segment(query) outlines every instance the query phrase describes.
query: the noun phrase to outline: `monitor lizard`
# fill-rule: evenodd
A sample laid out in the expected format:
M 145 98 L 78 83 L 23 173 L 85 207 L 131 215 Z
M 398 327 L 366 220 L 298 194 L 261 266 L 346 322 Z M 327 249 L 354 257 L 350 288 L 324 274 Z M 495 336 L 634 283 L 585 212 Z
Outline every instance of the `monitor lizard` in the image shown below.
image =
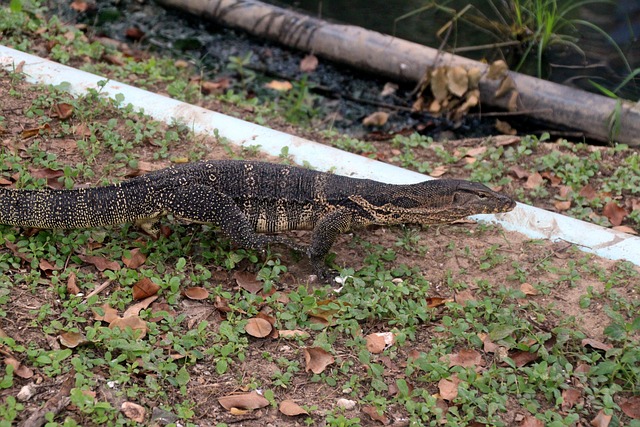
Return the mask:
M 314 272 L 325 280 L 332 272 L 325 265 L 325 257 L 339 234 L 372 224 L 389 225 L 410 223 L 421 224 L 449 223 L 474 214 L 507 212 L 514 208 L 515 200 L 478 183 L 454 179 L 432 180 L 410 185 L 397 185 L 331 174 L 292 166 L 254 161 L 212 160 L 173 166 L 106 186 L 60 190 L 56 189 L 40 189 L 36 190 L 0 188 L 0 224 L 46 229 L 76 229 L 133 222 L 153 237 L 159 237 L 158 220 L 169 213 L 174 217 L 191 222 L 212 224 L 218 227 L 239 246 L 252 249 L 262 249 L 269 244 L 282 244 L 304 253 L 310 258 Z M 264 234 L 288 230 L 313 230 L 310 246 L 302 246 L 281 235 Z

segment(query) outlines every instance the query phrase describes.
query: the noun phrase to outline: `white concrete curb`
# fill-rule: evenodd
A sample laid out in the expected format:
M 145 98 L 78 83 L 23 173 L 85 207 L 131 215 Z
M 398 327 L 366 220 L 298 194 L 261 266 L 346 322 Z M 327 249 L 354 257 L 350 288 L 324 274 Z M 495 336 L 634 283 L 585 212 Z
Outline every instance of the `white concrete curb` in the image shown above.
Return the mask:
M 260 145 L 263 152 L 277 156 L 287 146 L 294 161 L 300 164 L 307 162 L 319 170 L 333 169 L 336 173 L 363 178 L 368 178 L 391 183 L 413 183 L 432 178 L 421 174 L 352 154 L 308 140 L 300 138 L 175 100 L 114 81 L 109 81 L 102 91 L 113 97 L 119 93 L 124 95 L 125 103 L 129 103 L 158 120 L 166 122 L 177 120 L 189 125 L 195 132 L 212 134 L 217 128 L 219 135 L 238 145 Z M 612 260 L 624 259 L 640 266 L 640 238 L 554 213 L 519 203 L 515 210 L 506 214 L 475 216 L 479 220 L 497 223 L 508 230 L 520 232 L 530 237 L 566 241 L 576 245 L 581 249 Z M 29 82 L 56 85 L 65 82 L 69 82 L 71 92 L 78 94 L 84 93 L 88 88 L 99 89 L 98 82 L 104 78 L 9 48 L 0 45 L 0 67 L 10 70 L 24 61 L 23 70 Z

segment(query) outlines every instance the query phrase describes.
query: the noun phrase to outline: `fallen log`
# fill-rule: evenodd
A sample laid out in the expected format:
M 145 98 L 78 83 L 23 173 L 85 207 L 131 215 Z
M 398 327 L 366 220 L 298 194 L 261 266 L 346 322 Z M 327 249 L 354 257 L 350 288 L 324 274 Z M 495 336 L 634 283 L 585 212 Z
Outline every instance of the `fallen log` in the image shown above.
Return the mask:
M 506 109 L 510 107 L 508 96 L 495 96 L 501 81 L 486 78 L 486 64 L 355 26 L 330 23 L 289 10 L 266 4 L 256 0 L 157 0 L 163 5 L 188 11 L 194 14 L 212 19 L 227 26 L 241 29 L 254 35 L 267 38 L 297 49 L 314 53 L 325 58 L 398 80 L 418 83 L 427 70 L 444 65 L 452 67 L 461 66 L 467 69 L 478 67 L 484 74 L 479 83 L 482 103 Z M 509 72 L 519 94 L 517 108 L 521 111 L 529 111 L 531 116 L 537 119 L 581 131 L 587 137 L 603 141 L 615 141 L 633 146 L 640 146 L 640 104 L 610 98 L 514 72 Z

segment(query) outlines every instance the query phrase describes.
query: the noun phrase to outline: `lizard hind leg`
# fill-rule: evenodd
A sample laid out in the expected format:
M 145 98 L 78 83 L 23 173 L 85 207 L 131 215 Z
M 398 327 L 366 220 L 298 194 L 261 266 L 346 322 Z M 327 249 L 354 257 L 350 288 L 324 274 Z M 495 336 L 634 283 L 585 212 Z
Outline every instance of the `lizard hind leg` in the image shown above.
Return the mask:
M 162 202 L 166 211 L 183 220 L 201 223 L 210 223 L 220 228 L 233 242 L 242 247 L 250 249 L 262 250 L 269 244 L 282 244 L 300 252 L 307 253 L 307 248 L 297 244 L 286 237 L 258 234 L 244 213 L 237 205 L 231 197 L 210 187 L 202 185 L 191 185 L 187 187 L 173 188 L 170 194 L 161 194 Z

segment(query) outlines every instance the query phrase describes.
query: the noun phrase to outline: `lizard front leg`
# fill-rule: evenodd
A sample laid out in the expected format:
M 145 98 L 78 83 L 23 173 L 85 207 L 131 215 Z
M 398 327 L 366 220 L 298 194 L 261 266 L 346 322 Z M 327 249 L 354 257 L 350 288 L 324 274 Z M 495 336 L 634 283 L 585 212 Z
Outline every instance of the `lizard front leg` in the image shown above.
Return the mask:
M 263 235 L 257 233 L 243 212 L 229 196 L 204 185 L 189 185 L 191 186 L 174 188 L 161 194 L 163 208 L 177 217 L 188 221 L 202 223 L 209 223 L 219 227 L 232 241 L 242 247 L 249 249 L 262 250 L 269 244 L 282 244 L 300 252 L 306 252 L 306 248 L 296 244 L 292 241 L 282 236 Z
M 325 264 L 325 258 L 339 234 L 349 231 L 352 227 L 354 219 L 353 212 L 343 209 L 339 209 L 329 213 L 319 220 L 313 230 L 312 241 L 308 251 L 312 266 L 319 278 L 324 279 L 328 279 L 337 275 L 335 271 L 328 268 Z

